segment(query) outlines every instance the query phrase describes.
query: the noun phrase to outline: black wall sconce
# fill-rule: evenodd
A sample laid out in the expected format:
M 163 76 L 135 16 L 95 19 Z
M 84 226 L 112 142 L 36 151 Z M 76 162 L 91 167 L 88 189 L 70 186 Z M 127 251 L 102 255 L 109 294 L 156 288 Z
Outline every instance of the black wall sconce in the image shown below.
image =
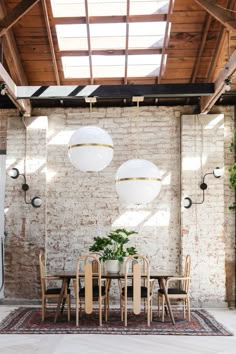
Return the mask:
M 12 168 L 8 173 L 11 178 L 16 179 L 20 176 L 23 176 L 24 180 L 24 182 L 22 185 L 22 189 L 24 192 L 24 200 L 26 204 L 30 204 L 35 208 L 39 208 L 42 204 L 42 200 L 40 197 L 36 196 L 33 198 L 28 202 L 27 203 L 26 197 L 26 193 L 29 189 L 29 185 L 27 184 L 25 175 L 18 172 L 20 171 L 16 168 Z
M 200 183 L 200 188 L 202 191 L 202 201 L 198 202 L 193 202 L 191 198 L 189 197 L 185 197 L 184 200 L 184 207 L 188 209 L 189 208 L 194 204 L 203 204 L 203 203 L 205 199 L 205 190 L 207 189 L 207 185 L 205 182 L 205 177 L 208 175 L 214 174 L 212 175 L 216 178 L 220 178 L 223 174 L 223 169 L 218 167 L 217 167 L 212 171 L 214 172 L 207 173 L 203 176 L 202 181 L 201 185 Z

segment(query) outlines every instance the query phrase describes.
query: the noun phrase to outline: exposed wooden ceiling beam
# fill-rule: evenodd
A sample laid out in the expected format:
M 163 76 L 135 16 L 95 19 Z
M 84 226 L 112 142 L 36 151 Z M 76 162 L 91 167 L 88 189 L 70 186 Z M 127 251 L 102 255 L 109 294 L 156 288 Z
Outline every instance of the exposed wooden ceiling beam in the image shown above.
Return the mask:
M 151 22 L 166 21 L 167 14 L 152 14 L 150 15 L 137 15 L 119 16 L 90 16 L 89 19 L 90 24 L 103 23 L 123 23 L 127 21 L 128 19 L 128 22 Z M 85 24 L 86 22 L 86 16 L 82 16 L 80 17 L 63 17 L 53 18 L 51 22 L 55 25 L 58 24 Z
M 1 85 L 1 94 L 7 94 L 10 99 L 14 104 L 19 111 L 26 116 L 30 116 L 31 114 L 31 107 L 28 103 L 29 100 L 23 99 L 17 100 L 17 87 L 15 83 L 14 82 L 1 63 L 0 64 L 0 78 L 3 82 Z
M 60 80 L 58 68 L 55 51 L 53 41 L 49 20 L 47 7 L 46 0 L 42 0 L 42 5 L 44 16 L 44 18 L 46 26 L 48 38 L 50 49 L 51 54 L 52 58 L 53 66 L 54 71 L 57 85 L 60 85 Z
M 195 62 L 192 74 L 191 81 L 193 83 L 195 82 L 200 64 L 204 48 L 205 48 L 206 40 L 210 26 L 212 18 L 209 14 L 206 14 L 206 18 L 203 25 L 202 30 L 202 37 L 199 49 Z
M 12 81 L 19 85 L 28 85 L 28 81 L 25 74 L 17 47 L 15 39 L 11 29 L 8 30 L 3 37 L 3 53 L 7 64 L 10 71 L 10 76 L 6 71 L 2 64 L 2 71 L 4 74 L 4 76 L 8 75 Z M 31 114 L 31 105 L 29 100 L 25 100 L 21 102 L 22 106 L 28 116 Z M 0 1 L 0 18 L 4 18 L 6 15 L 6 11 L 4 3 Z M 6 81 L 3 79 L 4 83 Z
M 196 83 L 192 84 L 181 84 L 139 85 L 97 85 L 75 86 L 21 86 L 17 87 L 17 98 L 44 99 L 49 98 L 56 99 L 83 99 L 86 97 L 109 98 L 131 98 L 134 96 L 143 96 L 148 98 L 165 97 L 190 97 L 207 95 L 208 96 L 214 93 L 214 83 Z
M 161 54 L 163 49 L 159 48 L 148 48 L 146 49 L 128 49 L 127 53 L 128 55 L 153 54 Z M 109 56 L 118 55 L 125 55 L 126 51 L 125 49 L 110 49 L 112 50 L 106 49 L 102 49 L 100 50 L 91 50 L 91 54 L 94 55 L 111 55 Z M 59 55 L 62 56 L 88 56 L 90 51 L 86 50 L 66 50 L 64 51 L 59 51 Z
M 225 87 L 225 80 L 232 76 L 233 74 L 236 70 L 236 50 L 235 50 L 226 64 L 219 75 L 214 84 L 215 88 L 215 92 L 212 96 L 204 97 L 201 98 L 201 104 L 200 102 L 201 109 L 201 113 L 207 113 L 213 106 L 222 93 L 224 93 Z
M 0 24 L 0 36 L 2 36 L 7 31 L 22 17 L 38 2 L 40 1 L 38 0 L 22 0 L 21 2 L 17 4 L 13 10 L 3 18 L 1 19 Z
M 207 0 L 194 0 L 211 15 L 225 26 L 228 30 L 232 31 L 236 31 L 236 19 L 231 15 L 227 9 L 221 7 L 211 1 Z
M 162 83 L 161 82 L 161 79 L 164 72 L 164 68 L 165 60 L 166 49 L 168 45 L 170 28 L 170 17 L 173 11 L 174 4 L 174 0 L 170 0 L 169 3 L 167 16 L 166 21 L 166 26 L 165 30 L 164 39 L 163 43 L 161 60 L 159 72 L 158 79 L 158 84 Z

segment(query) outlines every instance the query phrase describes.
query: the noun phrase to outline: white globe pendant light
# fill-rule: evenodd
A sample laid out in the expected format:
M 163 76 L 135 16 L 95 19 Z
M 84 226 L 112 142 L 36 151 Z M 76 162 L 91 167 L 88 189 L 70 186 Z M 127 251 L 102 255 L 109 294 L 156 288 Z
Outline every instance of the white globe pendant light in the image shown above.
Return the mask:
M 160 191 L 161 185 L 161 181 L 160 172 L 157 166 L 151 162 L 147 160 L 141 159 L 133 159 L 127 161 L 120 166 L 116 173 L 115 182 L 116 190 L 121 202 L 128 204 L 147 204 L 152 202 L 156 198 Z
M 125 204 L 142 204 L 144 205 L 152 202 L 156 198 L 160 191 L 161 185 L 161 181 L 160 172 L 157 166 L 153 163 L 147 160 L 139 158 L 139 147 L 140 143 L 139 138 L 139 120 L 138 122 L 139 114 L 139 102 L 143 101 L 144 97 L 140 96 L 132 97 L 133 102 L 137 102 L 137 154 L 138 158 L 129 160 L 125 162 L 118 168 L 115 179 L 115 185 L 117 193 L 121 202 Z
M 68 151 L 68 155 L 71 162 L 74 167 L 84 172 L 100 171 L 107 167 L 112 160 L 113 156 L 113 142 L 111 136 L 104 130 L 98 127 L 94 126 L 85 126 L 74 132 L 69 142 Z

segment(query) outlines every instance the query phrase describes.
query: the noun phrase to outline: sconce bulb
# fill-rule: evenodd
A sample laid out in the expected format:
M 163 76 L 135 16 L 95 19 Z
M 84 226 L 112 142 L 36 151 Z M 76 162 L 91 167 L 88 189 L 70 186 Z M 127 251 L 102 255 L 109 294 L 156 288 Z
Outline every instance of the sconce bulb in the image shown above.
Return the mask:
M 217 178 L 221 178 L 219 177 L 223 176 L 224 172 L 224 169 L 219 167 L 217 167 L 213 170 L 213 175 Z
M 18 169 L 16 168 L 12 168 L 8 173 L 9 176 L 14 179 L 18 178 L 20 174 Z
M 189 208 L 192 206 L 192 202 L 191 198 L 187 197 L 185 197 L 184 200 L 184 207 L 188 209 Z
M 36 208 L 39 208 L 42 204 L 42 199 L 40 197 L 36 196 L 37 197 L 34 197 L 31 201 L 32 206 Z

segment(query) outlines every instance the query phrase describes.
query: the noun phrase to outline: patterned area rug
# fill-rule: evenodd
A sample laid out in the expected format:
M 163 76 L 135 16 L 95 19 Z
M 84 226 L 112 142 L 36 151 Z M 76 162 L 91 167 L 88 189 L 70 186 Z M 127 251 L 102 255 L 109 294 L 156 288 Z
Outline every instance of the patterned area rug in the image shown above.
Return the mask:
M 233 335 L 218 322 L 214 317 L 204 310 L 192 310 L 191 319 L 191 323 L 183 319 L 183 313 L 177 312 L 174 313 L 176 325 L 172 325 L 170 320 L 167 316 L 163 324 L 160 319 L 156 317 L 156 313 L 154 313 L 153 323 L 147 328 L 146 319 L 143 315 L 136 316 L 129 313 L 128 320 L 128 326 L 126 329 L 120 319 L 120 311 L 111 309 L 108 322 L 104 322 L 101 328 L 98 324 L 98 316 L 96 313 L 89 316 L 83 315 L 80 320 L 80 327 L 75 327 L 75 314 L 72 310 L 71 322 L 67 322 L 66 315 L 61 316 L 56 324 L 53 321 L 55 310 L 53 309 L 48 310 L 45 322 L 41 322 L 41 309 L 37 308 L 19 308 L 9 314 L 0 324 L 0 334 L 89 334 L 106 334 L 129 335 L 166 335 L 209 336 L 229 336 Z

